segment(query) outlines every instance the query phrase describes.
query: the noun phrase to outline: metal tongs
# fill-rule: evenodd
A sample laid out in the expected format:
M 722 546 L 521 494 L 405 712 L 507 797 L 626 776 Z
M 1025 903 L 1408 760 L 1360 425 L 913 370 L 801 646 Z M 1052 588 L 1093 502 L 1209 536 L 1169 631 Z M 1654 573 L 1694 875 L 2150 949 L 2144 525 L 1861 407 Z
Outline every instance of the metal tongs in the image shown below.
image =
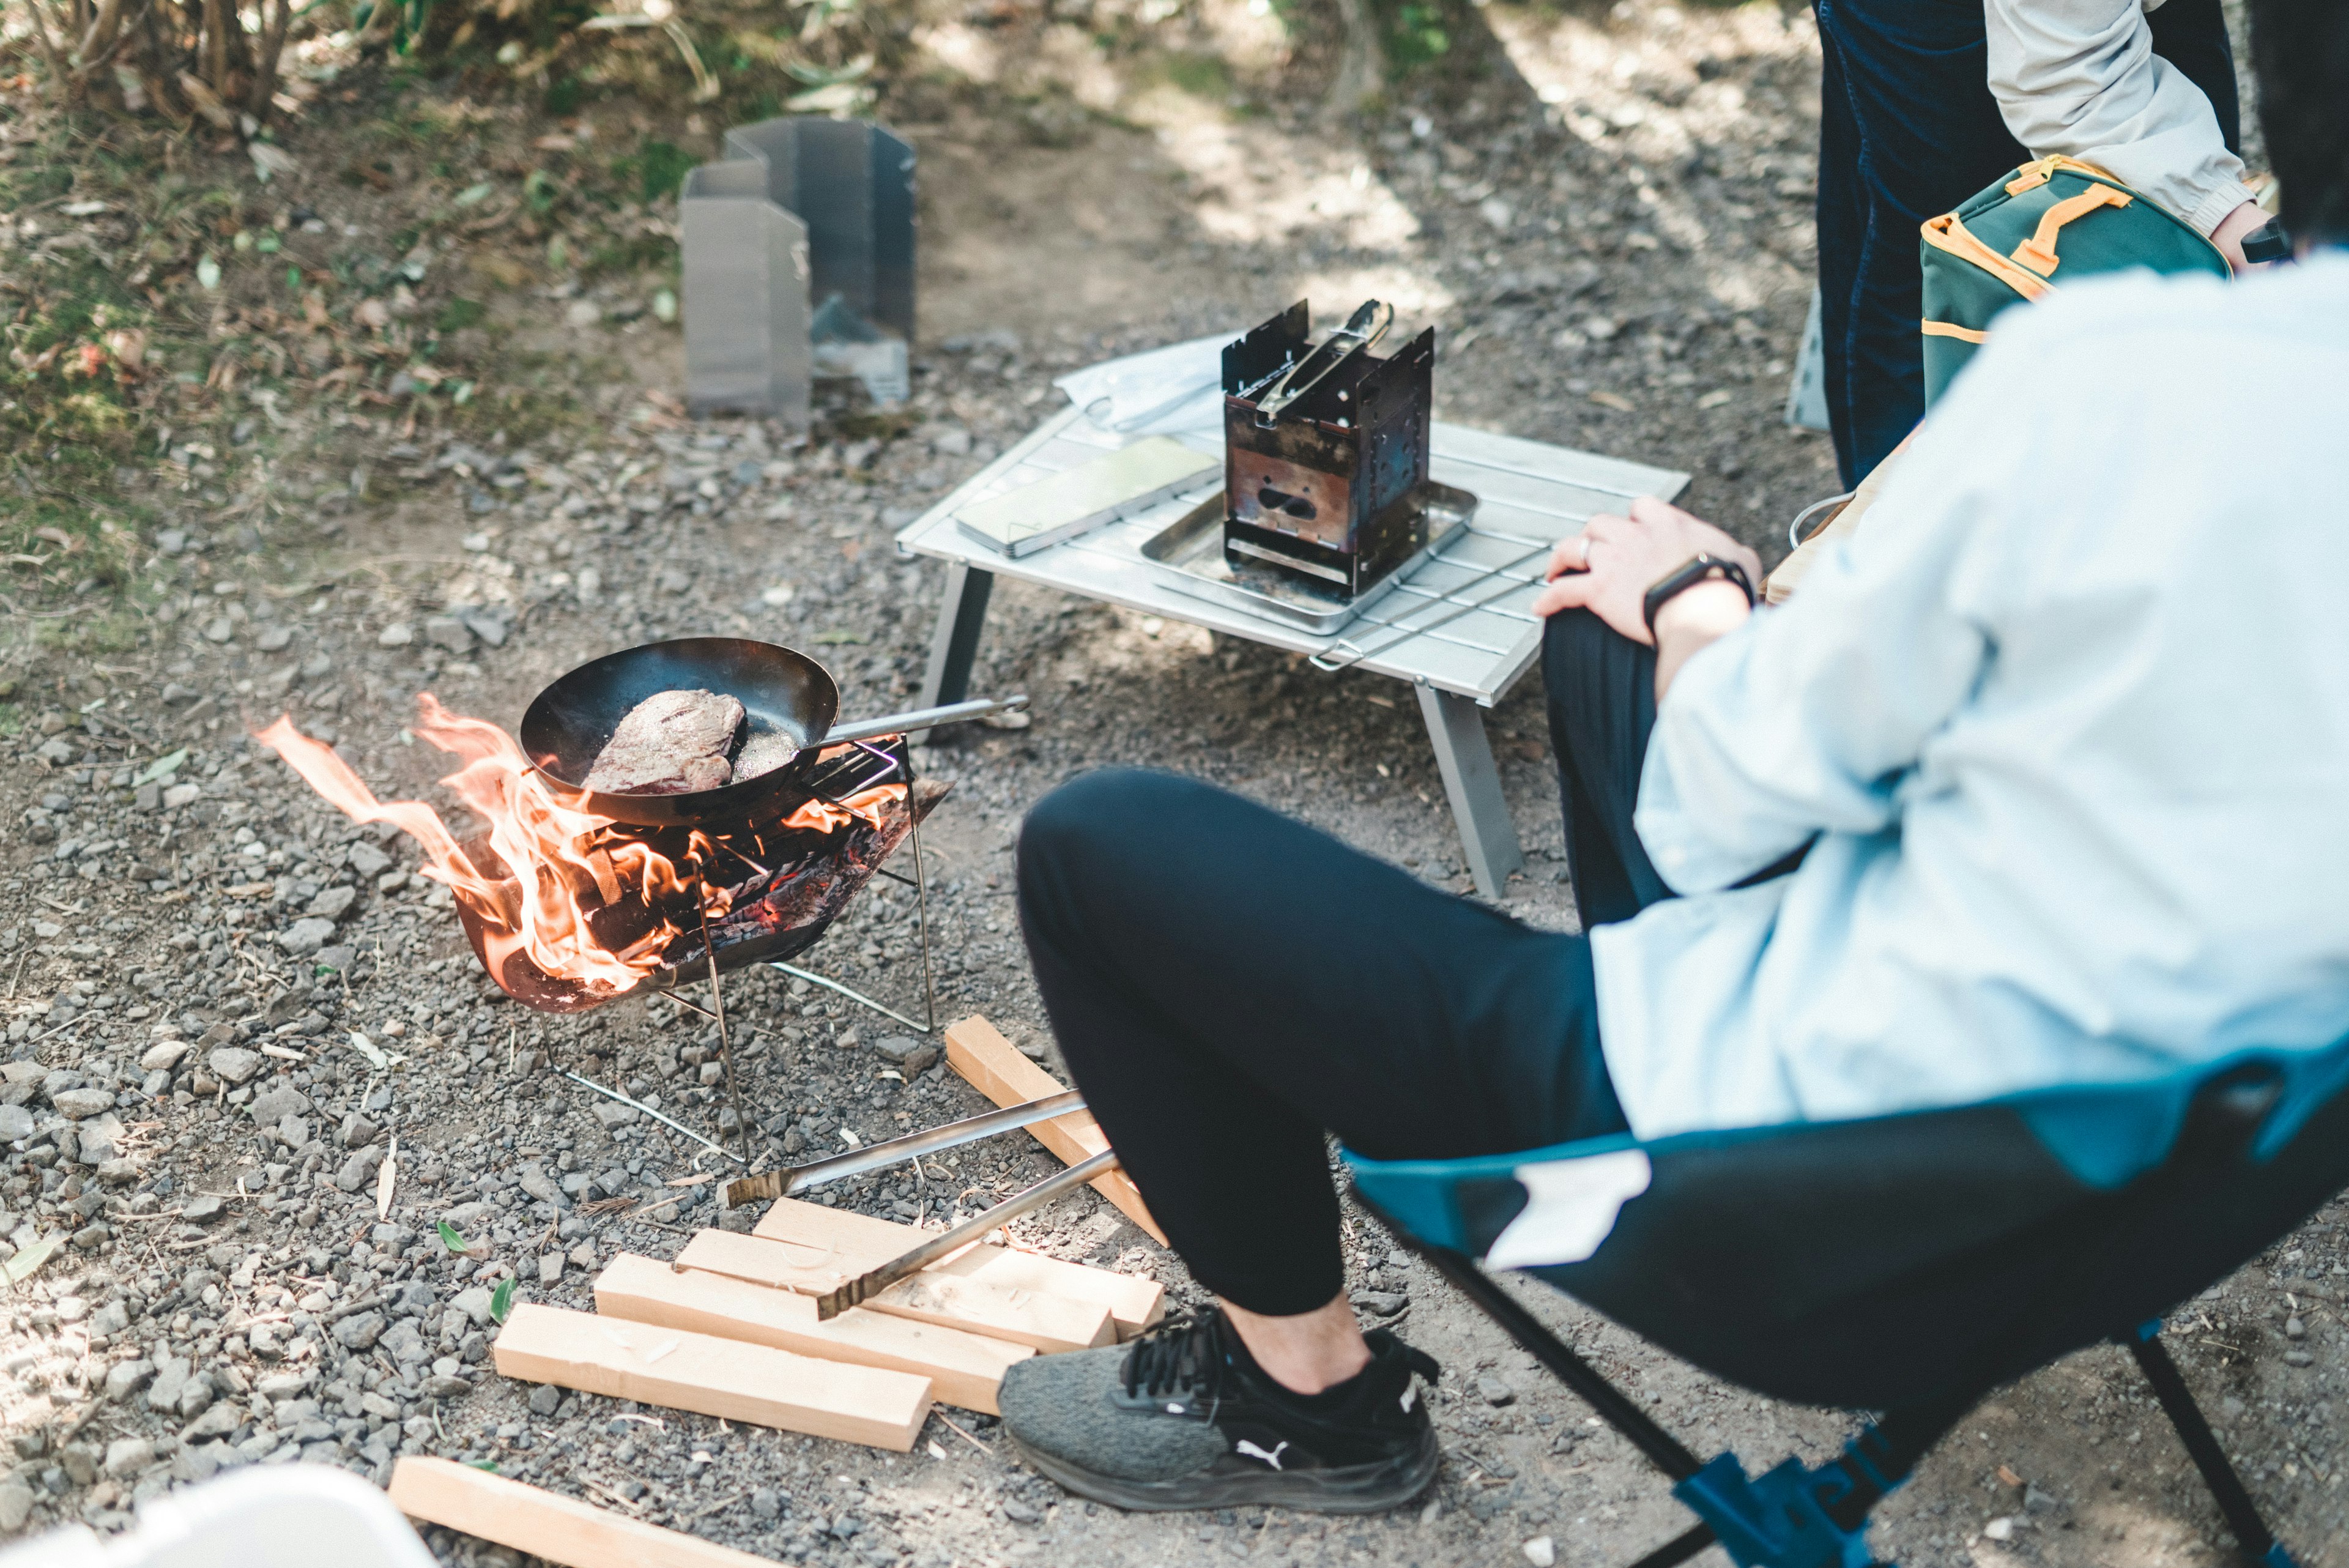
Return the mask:
M 746 1177 L 729 1183 L 723 1190 L 724 1206 L 730 1209 L 749 1203 L 792 1196 L 812 1187 L 859 1174 L 1085 1109 L 1082 1094 L 1072 1089 L 808 1163 Z
M 1259 427 L 1270 428 L 1286 407 L 1305 396 L 1352 355 L 1375 346 L 1392 326 L 1395 311 L 1392 306 L 1375 299 L 1364 302 L 1346 323 L 1299 360 L 1257 399 L 1256 421 Z

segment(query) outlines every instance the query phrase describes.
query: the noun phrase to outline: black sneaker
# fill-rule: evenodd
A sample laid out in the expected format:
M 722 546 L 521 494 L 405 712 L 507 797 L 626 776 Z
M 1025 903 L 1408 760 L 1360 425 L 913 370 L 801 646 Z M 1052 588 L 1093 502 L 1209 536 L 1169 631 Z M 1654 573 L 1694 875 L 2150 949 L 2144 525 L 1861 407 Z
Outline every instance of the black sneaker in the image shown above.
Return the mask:
M 1376 1511 L 1408 1502 L 1426 1488 L 1439 1469 L 1439 1446 L 1413 1375 L 1433 1381 L 1441 1374 L 1435 1361 L 1380 1328 L 1367 1333 L 1372 1361 L 1350 1380 L 1312 1397 L 1288 1391 L 1262 1372 L 1219 1308 L 1167 1321 L 1126 1345 L 1030 1358 L 1012 1365 L 1003 1379 L 999 1398 L 1006 1429 L 1035 1469 L 1076 1494 L 1129 1510 L 1159 1511 L 1261 1505 L 1346 1513 Z

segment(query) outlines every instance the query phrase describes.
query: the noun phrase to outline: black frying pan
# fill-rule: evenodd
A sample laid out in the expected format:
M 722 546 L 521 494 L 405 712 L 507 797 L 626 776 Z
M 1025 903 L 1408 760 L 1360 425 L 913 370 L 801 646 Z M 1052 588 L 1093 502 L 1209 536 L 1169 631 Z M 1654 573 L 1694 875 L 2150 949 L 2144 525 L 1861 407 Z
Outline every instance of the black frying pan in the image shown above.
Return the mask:
M 609 654 L 567 672 L 541 692 L 523 715 L 520 734 L 523 750 L 568 802 L 617 821 L 645 826 L 681 826 L 742 816 L 790 796 L 808 797 L 807 777 L 823 743 L 896 734 L 1025 706 L 1026 697 L 974 701 L 838 724 L 838 687 L 832 674 L 815 659 L 791 649 L 745 639 L 707 637 L 665 640 Z M 622 719 L 638 704 L 664 691 L 699 689 L 731 696 L 742 702 L 750 729 L 769 725 L 788 734 L 802 749 L 790 763 L 759 776 L 704 791 L 677 794 L 608 794 L 585 792 L 582 784 Z

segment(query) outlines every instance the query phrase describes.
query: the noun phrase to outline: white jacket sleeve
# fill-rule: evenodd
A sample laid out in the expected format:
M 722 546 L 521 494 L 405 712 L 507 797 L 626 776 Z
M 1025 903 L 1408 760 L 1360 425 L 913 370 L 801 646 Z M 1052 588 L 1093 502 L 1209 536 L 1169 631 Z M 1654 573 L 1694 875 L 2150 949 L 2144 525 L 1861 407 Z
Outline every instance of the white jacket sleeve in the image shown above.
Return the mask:
M 2209 234 L 2237 206 L 2253 197 L 2243 182 L 2244 166 L 2227 149 L 2209 100 L 2188 77 L 2155 54 L 2142 0 L 1984 0 L 1990 85 L 2012 134 L 2036 156 L 2061 154 L 2095 164 Z

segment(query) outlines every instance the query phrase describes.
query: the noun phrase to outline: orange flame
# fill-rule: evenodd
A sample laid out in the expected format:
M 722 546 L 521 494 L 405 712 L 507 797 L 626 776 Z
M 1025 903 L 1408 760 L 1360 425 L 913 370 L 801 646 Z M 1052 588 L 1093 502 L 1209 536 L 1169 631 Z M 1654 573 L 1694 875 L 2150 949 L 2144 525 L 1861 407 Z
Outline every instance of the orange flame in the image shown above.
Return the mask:
M 624 992 L 660 967 L 662 951 L 680 929 L 667 919 L 621 952 L 606 950 L 589 928 L 577 889 L 627 889 L 649 901 L 700 887 L 645 845 L 626 839 L 598 846 L 592 841 L 613 819 L 565 805 L 551 791 L 512 738 L 495 725 L 451 713 L 427 692 L 419 696 L 415 734 L 461 760 L 457 770 L 440 781 L 489 825 L 488 844 L 509 875 L 494 877 L 477 867 L 430 805 L 416 801 L 383 802 L 326 746 L 300 733 L 284 716 L 254 737 L 274 751 L 322 796 L 354 821 L 389 822 L 419 843 L 430 863 L 420 874 L 448 886 L 484 922 L 484 949 L 492 976 L 502 974 L 508 956 L 520 951 L 543 972 L 608 995 Z M 690 842 L 705 865 L 712 854 L 708 840 L 697 831 Z M 711 918 L 725 912 L 725 894 L 715 888 Z

